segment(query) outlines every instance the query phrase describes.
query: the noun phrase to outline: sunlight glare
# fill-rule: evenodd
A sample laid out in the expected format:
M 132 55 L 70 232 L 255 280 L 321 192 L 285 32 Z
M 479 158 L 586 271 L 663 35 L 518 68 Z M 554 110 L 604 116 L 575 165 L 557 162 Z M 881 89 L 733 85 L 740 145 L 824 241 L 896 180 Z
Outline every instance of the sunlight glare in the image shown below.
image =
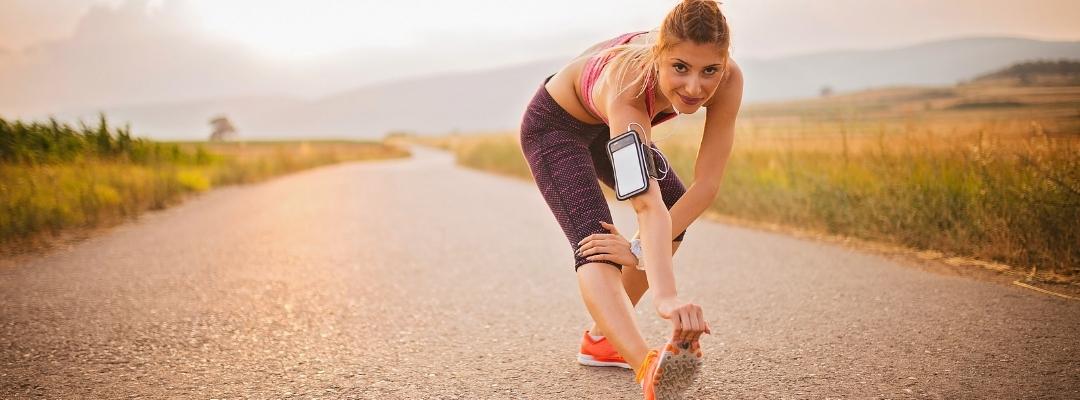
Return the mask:
M 192 1 L 201 22 L 201 28 L 210 34 L 226 40 L 237 41 L 265 55 L 283 59 L 304 60 L 356 48 L 374 48 L 403 47 L 414 43 L 416 39 L 407 33 L 403 33 L 394 19 L 376 17 L 382 15 L 389 15 L 384 2 L 335 2 L 317 1 L 303 2 L 269 1 Z

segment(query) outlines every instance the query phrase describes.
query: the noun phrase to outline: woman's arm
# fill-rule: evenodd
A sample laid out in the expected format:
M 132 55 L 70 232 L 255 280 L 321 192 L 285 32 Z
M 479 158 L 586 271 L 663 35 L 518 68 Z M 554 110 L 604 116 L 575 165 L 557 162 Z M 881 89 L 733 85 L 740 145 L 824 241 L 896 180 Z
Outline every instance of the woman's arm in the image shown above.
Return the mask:
M 672 264 L 672 221 L 668 210 L 663 201 L 658 180 L 649 177 L 649 190 L 630 199 L 637 216 L 645 260 L 647 281 L 654 292 L 653 304 L 659 316 L 671 321 L 673 325 L 673 340 L 686 340 L 711 332 L 700 306 L 678 299 Z M 607 112 L 611 137 L 624 133 L 631 122 L 636 123 L 635 128 L 642 131 L 642 143 L 651 144 L 651 116 L 646 112 L 643 98 L 636 96 L 638 88 L 632 87 L 625 91 L 613 89 L 620 86 L 606 85 L 605 90 L 608 94 L 599 98 L 598 108 Z
M 687 191 L 670 209 L 673 239 L 702 214 L 715 200 L 732 147 L 735 129 L 736 117 L 740 108 L 743 90 L 743 80 L 741 71 L 732 60 L 730 75 L 721 83 L 709 104 L 706 105 L 706 122 L 694 169 L 694 179 Z M 645 265 L 650 265 L 647 259 Z
M 646 273 L 647 279 L 657 298 L 673 298 L 677 296 L 672 265 L 671 233 L 672 229 L 671 217 L 663 201 L 658 181 L 650 176 L 647 191 L 629 199 L 637 217 L 645 264 L 649 266 Z M 611 138 L 627 132 L 627 128 L 632 122 L 634 130 L 640 131 L 642 143 L 651 143 L 650 119 L 634 99 L 626 99 L 619 96 L 608 101 L 607 112 Z

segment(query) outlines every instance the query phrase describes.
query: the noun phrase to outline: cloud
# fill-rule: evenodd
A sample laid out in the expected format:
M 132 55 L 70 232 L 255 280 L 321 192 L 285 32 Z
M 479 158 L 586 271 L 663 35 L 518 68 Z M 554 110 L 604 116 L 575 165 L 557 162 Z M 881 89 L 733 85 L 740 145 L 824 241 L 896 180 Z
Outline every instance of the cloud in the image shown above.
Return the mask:
M 190 27 L 195 18 L 187 2 L 182 0 L 170 1 L 154 7 L 149 0 L 130 0 L 115 8 L 104 5 L 93 5 L 76 26 L 74 37 L 83 40 L 124 40 L 140 35 L 182 35 L 195 33 Z
M 420 47 L 356 49 L 307 61 L 286 61 L 268 58 L 238 42 L 225 40 L 199 29 L 194 4 L 183 0 L 165 1 L 160 6 L 146 0 L 129 0 L 116 6 L 92 5 L 78 21 L 73 34 L 66 38 L 39 44 L 5 55 L 0 52 L 0 115 L 34 118 L 65 111 L 225 97 L 285 94 L 313 99 L 372 83 L 457 70 L 486 69 L 551 57 L 565 50 L 567 57 L 588 45 L 587 41 L 573 40 L 576 32 L 566 31 L 552 38 L 519 39 L 461 34 L 425 38 Z M 565 44 L 544 47 L 544 41 Z
M 447 70 L 492 67 L 509 62 L 521 62 L 531 58 L 528 48 L 505 46 L 454 46 L 454 41 L 428 45 L 425 49 L 358 49 L 313 60 L 290 62 L 267 58 L 238 42 L 224 40 L 200 30 L 194 4 L 183 0 L 165 1 L 158 5 L 146 0 L 129 0 L 116 6 L 92 5 L 78 21 L 70 37 L 38 44 L 22 50 L 0 55 L 0 115 L 33 118 L 64 111 L 223 97 L 290 94 L 310 98 L 336 93 L 374 82 L 442 72 Z M 498 54 L 497 59 L 489 61 L 490 54 Z
M 94 6 L 81 18 L 73 35 L 69 38 L 40 44 L 0 58 L 0 113 L 17 115 L 47 113 L 73 107 L 98 106 L 196 98 L 259 91 L 268 74 L 259 66 L 260 60 L 238 44 L 213 40 L 191 29 L 191 13 L 184 1 L 168 2 L 156 7 L 146 0 L 127 1 L 118 7 Z

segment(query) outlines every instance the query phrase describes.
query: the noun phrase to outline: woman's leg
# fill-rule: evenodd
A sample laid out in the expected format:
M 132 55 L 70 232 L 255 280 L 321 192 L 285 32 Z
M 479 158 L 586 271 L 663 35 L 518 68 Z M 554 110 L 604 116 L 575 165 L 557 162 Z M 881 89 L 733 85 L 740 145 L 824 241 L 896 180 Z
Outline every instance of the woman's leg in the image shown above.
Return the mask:
M 577 273 L 581 295 L 590 314 L 596 322 L 599 331 L 603 331 L 611 344 L 635 371 L 639 368 L 649 350 L 648 346 L 638 327 L 634 318 L 633 307 L 623 287 L 621 270 L 604 263 L 587 263 L 578 268 Z
M 575 140 L 553 131 L 547 138 L 547 152 L 540 154 L 530 154 L 530 164 L 537 185 L 570 242 L 571 250 L 577 252 L 577 242 L 593 233 L 608 232 L 598 223 L 602 221 L 611 222 L 610 211 L 601 191 L 587 151 L 583 146 L 578 150 L 573 149 Z M 582 298 L 591 317 L 597 321 L 608 340 L 633 369 L 639 368 L 649 349 L 634 320 L 633 307 L 622 284 L 621 266 L 611 262 L 591 262 L 575 254 L 575 267 Z
M 609 208 L 600 188 L 589 147 L 594 138 L 605 138 L 609 136 L 606 126 L 583 126 L 558 107 L 545 90 L 540 89 L 526 113 L 522 126 L 521 137 L 522 150 L 538 188 L 566 236 L 572 253 L 576 253 L 579 241 L 594 233 L 609 233 L 599 222 L 612 222 Z M 609 341 L 632 368 L 638 368 L 648 352 L 648 347 L 634 320 L 633 307 L 621 283 L 621 266 L 613 262 L 593 262 L 575 254 L 575 270 L 578 277 L 580 293 L 590 315 L 607 330 Z

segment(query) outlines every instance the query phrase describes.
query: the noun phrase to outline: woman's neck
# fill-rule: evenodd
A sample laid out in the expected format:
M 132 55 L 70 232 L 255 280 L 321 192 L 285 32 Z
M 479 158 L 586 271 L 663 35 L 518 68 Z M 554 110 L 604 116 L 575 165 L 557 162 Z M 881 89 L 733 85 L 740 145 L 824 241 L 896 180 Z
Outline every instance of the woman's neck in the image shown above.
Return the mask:
M 653 106 L 655 110 L 658 110 L 658 113 L 669 112 L 678 112 L 672 108 L 672 103 L 662 92 L 658 82 L 654 84 L 652 89 L 653 93 L 652 94 L 654 102 Z M 667 109 L 671 108 L 671 110 Z

